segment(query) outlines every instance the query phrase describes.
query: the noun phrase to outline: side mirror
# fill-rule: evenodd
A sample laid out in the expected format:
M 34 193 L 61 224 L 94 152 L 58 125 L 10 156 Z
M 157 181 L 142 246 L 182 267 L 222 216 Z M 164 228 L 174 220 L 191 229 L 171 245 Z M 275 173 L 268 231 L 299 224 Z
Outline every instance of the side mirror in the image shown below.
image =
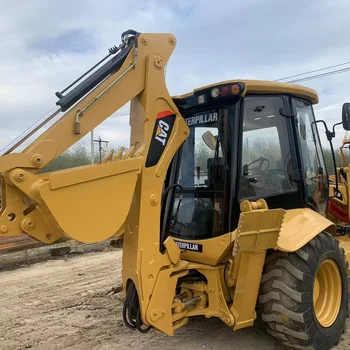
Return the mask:
M 202 138 L 205 143 L 211 150 L 215 150 L 216 148 L 216 143 L 217 141 L 215 137 L 210 131 L 206 131 L 202 136 Z
M 350 103 L 345 103 L 343 104 L 342 113 L 342 122 L 344 130 L 349 131 L 350 131 Z

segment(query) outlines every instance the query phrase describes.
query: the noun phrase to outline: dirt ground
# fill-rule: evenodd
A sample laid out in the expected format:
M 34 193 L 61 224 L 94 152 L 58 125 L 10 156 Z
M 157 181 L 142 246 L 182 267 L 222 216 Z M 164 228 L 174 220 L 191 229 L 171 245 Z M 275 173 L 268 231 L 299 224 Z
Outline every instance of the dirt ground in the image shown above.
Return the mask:
M 169 337 L 152 330 L 145 335 L 128 329 L 124 325 L 122 319 L 122 294 L 117 292 L 121 284 L 120 272 L 122 251 L 102 246 L 99 252 L 88 252 L 84 254 L 70 254 L 65 257 L 49 257 L 43 253 L 38 255 L 21 252 L 0 257 L 0 350 L 34 349 L 43 350 L 73 349 L 80 350 L 96 349 L 100 350 L 121 349 L 211 349 L 239 349 L 243 350 L 254 349 L 282 349 L 259 329 L 251 328 L 234 332 L 218 319 L 194 318 L 188 325 L 176 331 L 175 337 Z M 348 331 L 343 337 L 341 344 L 334 349 L 341 350 L 350 349 L 350 321 L 348 321 Z M 40 261 L 47 257 L 47 261 Z

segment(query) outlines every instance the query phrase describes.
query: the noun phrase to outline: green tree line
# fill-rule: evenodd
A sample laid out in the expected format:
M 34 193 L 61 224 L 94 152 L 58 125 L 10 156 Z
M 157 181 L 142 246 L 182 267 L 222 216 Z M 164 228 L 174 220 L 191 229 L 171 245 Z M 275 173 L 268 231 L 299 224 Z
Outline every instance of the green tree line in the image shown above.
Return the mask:
M 91 164 L 91 157 L 90 150 L 83 144 L 77 144 L 58 157 L 40 171 L 41 173 L 54 171 L 86 165 Z M 207 159 L 214 156 L 214 152 L 204 145 L 200 145 L 200 147 L 196 148 L 196 165 L 201 167 L 202 170 L 206 171 L 207 166 L 206 165 Z M 326 166 L 329 174 L 334 174 L 334 170 L 331 152 L 329 148 L 323 149 Z M 271 149 L 272 153 L 277 153 L 273 143 L 264 145 L 265 147 L 260 143 L 258 147 L 254 147 L 254 150 Z M 335 149 L 336 166 L 341 166 L 341 158 L 339 149 Z M 98 146 L 95 150 L 94 160 L 95 164 L 100 162 L 100 156 Z M 102 159 L 109 152 L 112 147 L 103 147 L 102 154 L 101 153 Z M 115 152 L 122 146 L 114 147 Z
M 323 152 L 326 165 L 329 175 L 334 175 L 334 168 L 332 154 L 330 149 L 323 149 Z M 341 161 L 341 156 L 339 148 L 334 150 L 336 162 L 337 167 L 338 167 L 342 166 Z
M 60 170 L 82 166 L 86 165 L 91 164 L 91 154 L 90 150 L 83 144 L 78 143 L 56 158 L 40 171 L 42 173 Z M 101 154 L 101 159 L 113 148 L 115 152 L 119 150 L 121 146 L 116 147 L 103 147 Z M 94 163 L 100 163 L 100 153 L 97 145 L 94 154 Z
M 257 139 L 253 144 L 250 150 L 250 157 L 247 153 L 248 150 L 244 149 L 244 153 L 243 155 L 244 159 L 247 163 L 262 156 L 267 155 L 270 161 L 275 160 L 281 158 L 280 149 L 278 145 L 272 140 L 267 141 L 262 139 Z M 207 159 L 214 156 L 214 151 L 211 150 L 205 145 L 201 143 L 195 149 L 196 154 L 195 158 L 196 160 L 195 165 L 200 167 L 201 171 L 207 171 Z M 326 167 L 329 175 L 334 175 L 334 170 L 332 154 L 330 148 L 324 148 L 323 151 Z M 336 162 L 337 167 L 342 167 L 340 149 L 336 149 L 334 150 Z M 350 162 L 350 156 L 349 159 Z

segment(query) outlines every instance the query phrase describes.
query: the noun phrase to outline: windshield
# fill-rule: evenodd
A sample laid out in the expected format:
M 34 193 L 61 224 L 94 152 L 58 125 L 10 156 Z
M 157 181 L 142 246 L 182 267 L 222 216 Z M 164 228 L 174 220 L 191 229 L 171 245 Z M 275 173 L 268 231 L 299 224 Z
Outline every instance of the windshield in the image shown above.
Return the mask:
M 223 211 L 226 166 L 225 153 L 227 138 L 226 134 L 227 130 L 226 126 L 228 111 L 224 108 L 219 108 L 202 111 L 185 117 L 186 122 L 190 130 L 190 135 L 182 146 L 178 182 L 184 189 L 183 197 L 180 201 L 179 194 L 175 200 L 173 215 L 174 219 L 172 229 L 172 235 L 189 239 L 207 238 L 221 234 L 222 226 L 222 222 L 221 218 Z
M 183 147 L 181 160 L 181 164 L 179 178 L 179 184 L 184 187 L 190 189 L 196 187 L 204 187 L 208 188 L 210 185 L 210 175 L 208 175 L 210 167 L 214 164 L 214 158 L 217 163 L 222 161 L 222 136 L 218 138 L 219 126 L 218 118 L 220 113 L 220 119 L 223 112 L 218 110 L 213 111 L 207 111 L 190 117 L 185 119 L 190 129 L 190 134 Z M 208 144 L 205 142 L 207 134 L 212 140 L 212 144 Z

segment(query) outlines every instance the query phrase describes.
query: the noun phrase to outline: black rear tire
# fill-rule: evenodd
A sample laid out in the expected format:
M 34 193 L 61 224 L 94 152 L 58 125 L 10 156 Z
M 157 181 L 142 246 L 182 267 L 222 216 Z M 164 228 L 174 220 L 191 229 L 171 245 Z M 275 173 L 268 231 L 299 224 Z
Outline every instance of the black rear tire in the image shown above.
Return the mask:
M 261 320 L 267 324 L 267 332 L 276 339 L 286 348 L 290 349 L 313 350 L 329 350 L 340 341 L 342 334 L 345 330 L 346 319 L 348 315 L 348 264 L 345 258 L 343 249 L 339 246 L 339 242 L 328 233 L 322 232 L 303 247 L 294 253 L 276 252 L 267 257 L 261 283 L 261 293 L 259 297 L 259 302 L 262 306 Z M 318 269 L 325 260 L 331 260 L 338 267 L 341 278 L 341 301 L 339 311 L 333 323 L 327 327 L 323 327 L 318 320 L 315 313 L 313 299 L 313 293 L 314 283 Z

